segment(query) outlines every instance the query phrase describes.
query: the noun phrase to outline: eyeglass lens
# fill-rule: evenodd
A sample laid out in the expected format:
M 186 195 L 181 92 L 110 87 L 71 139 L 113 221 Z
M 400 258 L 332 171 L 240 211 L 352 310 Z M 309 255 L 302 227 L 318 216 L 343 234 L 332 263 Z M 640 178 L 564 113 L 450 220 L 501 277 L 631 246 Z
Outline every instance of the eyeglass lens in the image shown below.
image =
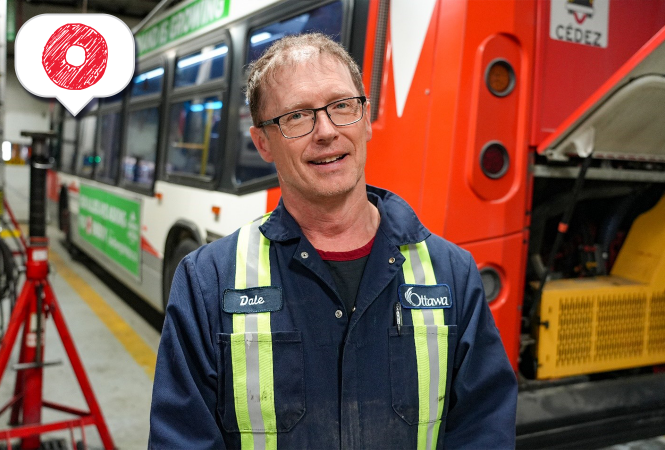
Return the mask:
M 287 137 L 298 137 L 309 133 L 314 130 L 315 118 L 315 111 L 308 109 L 295 111 L 279 118 L 279 125 L 283 134 Z M 352 98 L 334 102 L 326 106 L 326 111 L 334 125 L 341 126 L 348 125 L 358 121 L 362 118 L 363 112 L 362 103 L 360 99 Z

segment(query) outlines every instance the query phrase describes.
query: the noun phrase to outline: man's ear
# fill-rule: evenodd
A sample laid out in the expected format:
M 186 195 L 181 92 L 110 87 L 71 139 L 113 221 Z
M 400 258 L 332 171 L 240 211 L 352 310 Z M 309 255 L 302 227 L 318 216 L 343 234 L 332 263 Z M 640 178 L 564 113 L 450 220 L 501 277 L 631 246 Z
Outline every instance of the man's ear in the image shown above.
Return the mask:
M 258 128 L 254 126 L 250 126 L 250 132 L 251 138 L 261 157 L 265 162 L 270 163 L 275 162 L 270 148 L 270 143 L 268 142 L 268 138 L 263 128 Z

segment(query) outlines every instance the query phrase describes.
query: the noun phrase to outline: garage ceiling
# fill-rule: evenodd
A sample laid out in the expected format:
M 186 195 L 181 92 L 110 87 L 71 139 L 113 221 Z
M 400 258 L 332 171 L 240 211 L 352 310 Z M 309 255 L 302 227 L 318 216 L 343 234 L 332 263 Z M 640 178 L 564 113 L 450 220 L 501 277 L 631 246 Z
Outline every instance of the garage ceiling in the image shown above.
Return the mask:
M 138 21 L 142 19 L 154 8 L 160 3 L 160 0 L 50 0 L 16 0 L 17 14 L 22 6 L 25 13 L 36 15 L 36 14 L 62 12 L 64 13 L 81 12 L 86 8 L 88 13 L 104 13 Z M 175 0 L 170 3 L 176 3 Z

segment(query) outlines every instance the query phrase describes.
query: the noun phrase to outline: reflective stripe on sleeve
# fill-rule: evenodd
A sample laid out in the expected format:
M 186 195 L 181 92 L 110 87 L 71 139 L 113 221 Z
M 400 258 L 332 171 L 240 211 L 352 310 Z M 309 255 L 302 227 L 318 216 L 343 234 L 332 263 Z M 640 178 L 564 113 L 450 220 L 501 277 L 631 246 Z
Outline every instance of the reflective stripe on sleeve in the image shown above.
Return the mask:
M 241 436 L 241 449 L 246 450 L 275 450 L 277 446 L 276 423 L 274 396 L 273 362 L 272 341 L 269 312 L 248 314 L 233 314 L 233 332 L 231 336 L 231 350 L 233 377 L 234 401 L 238 426 Z M 270 241 L 263 236 L 258 227 L 270 216 L 266 214 L 262 218 L 242 227 L 239 233 L 236 255 L 235 289 L 243 289 L 262 286 L 269 286 L 271 282 L 269 257 Z
M 418 450 L 435 450 L 444 406 L 447 369 L 448 337 L 448 329 L 445 325 L 443 309 L 410 309 L 414 330 L 414 338 L 418 376 L 419 418 L 417 446 Z M 404 279 L 406 284 L 432 285 L 437 284 L 426 242 L 401 246 L 400 250 L 405 259 L 403 266 Z

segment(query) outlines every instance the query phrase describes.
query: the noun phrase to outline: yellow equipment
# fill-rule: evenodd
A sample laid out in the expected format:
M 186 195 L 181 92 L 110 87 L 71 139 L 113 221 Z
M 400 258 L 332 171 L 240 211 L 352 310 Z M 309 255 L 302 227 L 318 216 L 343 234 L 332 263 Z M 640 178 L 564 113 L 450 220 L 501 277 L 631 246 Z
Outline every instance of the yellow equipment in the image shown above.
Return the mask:
M 660 364 L 665 363 L 665 195 L 655 207 L 638 217 L 634 222 L 609 276 L 559 280 L 547 282 L 543 290 L 540 310 L 541 324 L 539 328 L 537 355 L 537 379 L 545 379 Z

